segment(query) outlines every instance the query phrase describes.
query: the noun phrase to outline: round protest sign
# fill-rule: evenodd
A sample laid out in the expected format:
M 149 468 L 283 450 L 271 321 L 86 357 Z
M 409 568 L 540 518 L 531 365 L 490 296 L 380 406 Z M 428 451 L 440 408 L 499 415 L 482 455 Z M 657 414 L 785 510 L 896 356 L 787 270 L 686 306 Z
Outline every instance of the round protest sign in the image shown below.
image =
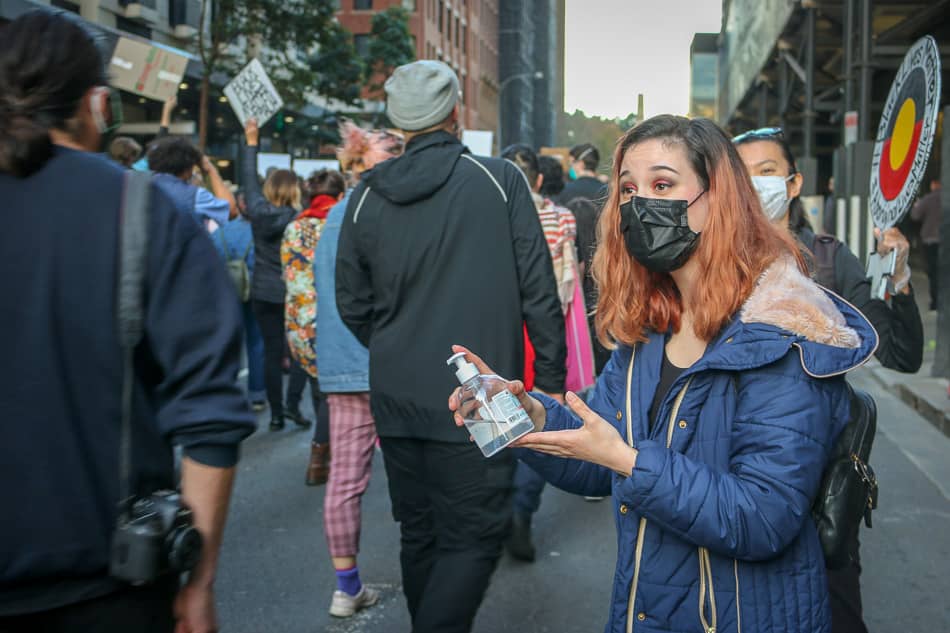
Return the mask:
M 907 53 L 891 86 L 883 111 L 872 156 L 870 187 L 870 211 L 875 225 L 882 229 L 896 225 L 911 206 L 925 172 L 936 128 L 941 85 L 940 76 L 940 54 L 935 40 L 928 35 L 916 42 Z

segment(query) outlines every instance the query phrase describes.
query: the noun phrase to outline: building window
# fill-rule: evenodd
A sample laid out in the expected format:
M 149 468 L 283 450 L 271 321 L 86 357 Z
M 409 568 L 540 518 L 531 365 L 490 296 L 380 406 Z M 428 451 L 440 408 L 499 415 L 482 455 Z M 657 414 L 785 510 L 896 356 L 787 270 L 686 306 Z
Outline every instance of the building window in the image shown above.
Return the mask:
M 467 25 L 463 25 L 462 30 L 462 52 L 467 55 Z
M 417 4 L 416 0 L 403 0 L 402 4 L 403 8 L 410 12 L 415 12 L 417 9 Z
M 149 40 L 152 39 L 152 30 L 146 26 L 133 20 L 131 20 L 121 16 L 116 16 L 116 29 L 139 36 Z
M 372 0 L 354 0 L 354 10 L 372 10 Z
M 445 9 L 443 0 L 438 0 L 438 29 L 439 33 L 443 33 L 444 17 Z
M 457 47 L 461 46 L 460 38 L 461 40 L 461 34 L 460 19 L 456 16 L 455 23 L 455 43 Z
M 370 42 L 368 34 L 359 34 L 354 36 L 354 43 L 357 54 L 366 59 L 369 55 L 369 44 Z

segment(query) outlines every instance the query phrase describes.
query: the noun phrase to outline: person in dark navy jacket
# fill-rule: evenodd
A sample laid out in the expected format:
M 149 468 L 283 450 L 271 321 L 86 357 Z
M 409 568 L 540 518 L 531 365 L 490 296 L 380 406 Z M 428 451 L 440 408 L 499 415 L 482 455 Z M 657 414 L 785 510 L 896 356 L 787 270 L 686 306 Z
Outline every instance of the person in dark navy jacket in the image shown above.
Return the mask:
M 601 339 L 615 348 L 587 404 L 569 393 L 566 407 L 540 394 L 526 394 L 520 382 L 510 383 L 538 429 L 516 443 L 518 455 L 557 487 L 582 495 L 612 495 L 618 532 L 618 557 L 606 631 L 613 633 L 745 631 L 785 633 L 830 632 L 829 599 L 822 552 L 810 511 L 832 448 L 849 417 L 849 397 L 843 374 L 866 361 L 876 349 L 877 335 L 864 316 L 811 281 L 793 239 L 769 225 L 742 162 L 725 133 L 709 120 L 660 115 L 642 123 L 623 136 L 616 151 L 610 194 L 599 225 L 600 245 L 592 265 L 600 290 L 596 326 Z M 450 397 L 449 409 L 458 410 L 457 392 Z M 491 369 L 469 352 L 483 372 Z

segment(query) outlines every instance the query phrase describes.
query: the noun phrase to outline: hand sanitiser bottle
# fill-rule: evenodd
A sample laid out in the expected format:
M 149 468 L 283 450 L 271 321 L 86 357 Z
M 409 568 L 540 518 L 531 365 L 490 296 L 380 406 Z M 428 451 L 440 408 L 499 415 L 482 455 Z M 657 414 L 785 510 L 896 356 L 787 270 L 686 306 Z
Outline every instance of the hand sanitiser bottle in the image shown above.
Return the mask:
M 519 438 L 534 430 L 534 425 L 517 398 L 508 390 L 506 381 L 499 376 L 480 374 L 474 364 L 465 360 L 465 353 L 458 353 L 446 360 L 449 366 L 455 364 L 457 377 L 462 386 L 460 407 L 458 411 L 477 445 L 486 457 L 490 457 Z

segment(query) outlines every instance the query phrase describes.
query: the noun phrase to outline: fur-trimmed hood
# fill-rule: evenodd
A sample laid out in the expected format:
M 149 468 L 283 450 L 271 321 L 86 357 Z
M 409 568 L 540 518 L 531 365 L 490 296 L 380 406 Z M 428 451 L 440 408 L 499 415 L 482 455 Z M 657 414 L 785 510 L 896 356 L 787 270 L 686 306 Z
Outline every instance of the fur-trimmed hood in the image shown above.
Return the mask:
M 753 292 L 742 307 L 738 316 L 712 344 L 724 355 L 715 365 L 731 365 L 730 369 L 747 368 L 768 364 L 787 353 L 790 347 L 798 348 L 804 370 L 815 377 L 826 377 L 844 373 L 861 365 L 872 356 L 878 345 L 878 336 L 872 325 L 859 311 L 837 295 L 823 288 L 802 273 L 791 258 L 782 258 L 773 263 L 760 277 Z

